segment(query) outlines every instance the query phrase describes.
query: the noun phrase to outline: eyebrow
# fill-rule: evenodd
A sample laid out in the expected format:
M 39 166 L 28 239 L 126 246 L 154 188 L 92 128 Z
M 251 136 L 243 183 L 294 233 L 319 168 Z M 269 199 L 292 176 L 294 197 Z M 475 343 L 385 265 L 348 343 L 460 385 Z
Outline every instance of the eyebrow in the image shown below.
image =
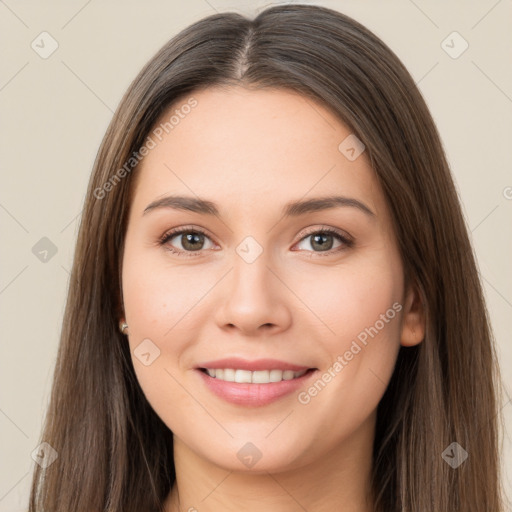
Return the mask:
M 349 207 L 356 208 L 370 217 L 375 217 L 375 213 L 370 208 L 360 201 L 356 199 L 342 196 L 329 196 L 289 202 L 283 207 L 282 214 L 285 217 L 295 217 L 306 214 L 341 207 Z M 219 207 L 213 202 L 208 200 L 186 196 L 178 196 L 174 195 L 161 198 L 154 201 L 145 208 L 143 215 L 160 208 L 166 208 L 190 211 L 205 215 L 219 216 Z

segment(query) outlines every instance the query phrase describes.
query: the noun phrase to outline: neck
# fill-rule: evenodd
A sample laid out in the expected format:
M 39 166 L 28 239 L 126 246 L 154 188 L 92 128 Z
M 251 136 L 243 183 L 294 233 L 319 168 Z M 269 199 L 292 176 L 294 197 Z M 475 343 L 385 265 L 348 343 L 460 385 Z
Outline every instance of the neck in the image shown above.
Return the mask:
M 317 454 L 313 462 L 302 466 L 297 465 L 278 472 L 261 471 L 241 472 L 220 467 L 194 452 L 174 435 L 174 458 L 177 478 L 165 504 L 165 512 L 232 512 L 242 510 L 249 512 L 268 510 L 283 512 L 306 510 L 310 512 L 330 512 L 334 510 L 342 512 L 372 512 L 372 507 L 369 499 L 375 419 L 373 414 L 350 438 L 342 440 L 338 446 L 325 453 Z

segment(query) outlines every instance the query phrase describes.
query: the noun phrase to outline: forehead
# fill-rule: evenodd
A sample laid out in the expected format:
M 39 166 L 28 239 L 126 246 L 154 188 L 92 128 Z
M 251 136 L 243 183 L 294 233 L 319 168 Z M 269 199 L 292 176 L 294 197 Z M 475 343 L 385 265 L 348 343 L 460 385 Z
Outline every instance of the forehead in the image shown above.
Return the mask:
M 248 89 L 240 87 L 215 87 L 196 91 L 177 102 L 163 114 L 149 135 L 154 144 L 139 166 L 134 201 L 138 210 L 143 209 L 146 203 L 160 196 L 180 193 L 213 199 L 221 204 L 226 202 L 253 215 L 256 209 L 268 209 L 270 203 L 278 202 L 276 208 L 292 199 L 337 193 L 362 199 L 375 211 L 385 207 L 365 151 L 357 159 L 349 159 L 343 151 L 353 135 L 348 127 L 323 105 L 294 91 L 281 89 Z

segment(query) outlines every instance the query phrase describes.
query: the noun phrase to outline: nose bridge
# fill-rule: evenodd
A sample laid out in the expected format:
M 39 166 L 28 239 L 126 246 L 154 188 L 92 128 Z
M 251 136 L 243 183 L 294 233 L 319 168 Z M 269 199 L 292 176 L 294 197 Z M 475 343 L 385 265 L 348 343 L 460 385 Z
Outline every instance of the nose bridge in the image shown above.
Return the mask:
M 227 281 L 216 316 L 220 327 L 227 325 L 233 325 L 247 333 L 255 331 L 261 326 L 268 325 L 278 326 L 283 329 L 290 320 L 289 310 L 286 304 L 286 296 L 278 288 L 283 286 L 268 267 L 272 267 L 271 254 L 270 249 L 265 248 L 253 237 L 248 236 L 239 243 L 232 256 L 232 271 Z
M 268 249 L 263 247 L 254 237 L 248 235 L 235 249 L 235 254 L 233 254 L 233 274 L 231 280 L 231 295 L 240 303 L 247 301 L 255 303 L 258 302 L 261 306 L 265 301 L 269 301 L 274 288 L 270 282 L 272 275 L 268 268 L 271 263 L 269 256 L 270 253 Z

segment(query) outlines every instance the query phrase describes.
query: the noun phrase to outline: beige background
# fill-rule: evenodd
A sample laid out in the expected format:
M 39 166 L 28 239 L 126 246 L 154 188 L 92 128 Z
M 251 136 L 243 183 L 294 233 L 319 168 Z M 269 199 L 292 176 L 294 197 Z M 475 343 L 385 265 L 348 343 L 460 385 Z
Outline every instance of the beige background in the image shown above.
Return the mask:
M 0 36 L 3 50 L 0 75 L 1 145 L 0 220 L 3 238 L 0 289 L 3 340 L 0 361 L 0 511 L 25 511 L 34 460 L 30 456 L 38 445 L 43 416 L 48 400 L 76 234 L 86 187 L 98 146 L 120 98 L 141 67 L 163 44 L 185 26 L 216 11 L 232 10 L 252 16 L 272 2 L 210 0 L 176 1 L 110 1 L 90 0 L 51 2 L 0 0 Z M 312 2 L 339 10 L 359 20 L 383 39 L 401 58 L 420 87 L 438 125 L 458 187 L 477 256 L 496 338 L 507 389 L 512 391 L 512 349 L 509 325 L 512 311 L 511 232 L 512 196 L 512 4 L 511 0 L 451 1 L 333 1 Z M 512 497 L 512 405 L 509 392 L 502 405 L 507 426 L 504 447 L 504 486 Z M 455 60 L 446 53 L 440 43 L 455 30 L 470 44 L 467 50 Z M 58 44 L 57 50 L 45 60 L 30 47 L 33 40 L 43 52 L 40 33 L 46 30 Z M 58 252 L 42 263 L 31 250 L 44 236 L 51 240 Z M 48 51 L 51 41 L 46 38 L 44 48 Z M 452 44 L 460 49 L 461 39 Z

